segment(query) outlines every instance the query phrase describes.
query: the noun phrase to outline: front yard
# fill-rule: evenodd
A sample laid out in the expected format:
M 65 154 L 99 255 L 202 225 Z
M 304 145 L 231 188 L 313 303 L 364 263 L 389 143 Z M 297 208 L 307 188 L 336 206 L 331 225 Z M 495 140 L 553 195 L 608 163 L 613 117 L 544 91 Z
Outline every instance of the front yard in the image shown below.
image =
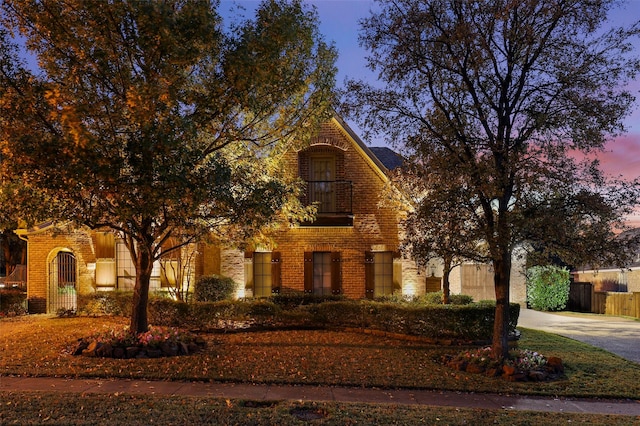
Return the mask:
M 481 392 L 493 392 L 574 397 L 635 398 L 640 394 L 640 366 L 609 353 L 569 339 L 523 328 L 519 347 L 535 350 L 547 356 L 558 356 L 564 361 L 566 378 L 561 380 L 541 383 L 529 382 L 508 382 L 501 379 L 451 370 L 438 362 L 444 354 L 456 354 L 466 348 L 458 346 L 438 346 L 359 333 L 317 330 L 247 332 L 203 335 L 208 344 L 204 351 L 188 356 L 152 359 L 116 359 L 77 357 L 69 354 L 68 349 L 78 339 L 109 327 L 125 324 L 128 320 L 117 317 L 99 317 L 56 318 L 45 316 L 30 316 L 4 319 L 0 322 L 0 375 L 55 376 L 86 378 L 114 377 L 159 380 L 191 380 L 263 383 L 331 385 L 400 388 L 418 388 Z

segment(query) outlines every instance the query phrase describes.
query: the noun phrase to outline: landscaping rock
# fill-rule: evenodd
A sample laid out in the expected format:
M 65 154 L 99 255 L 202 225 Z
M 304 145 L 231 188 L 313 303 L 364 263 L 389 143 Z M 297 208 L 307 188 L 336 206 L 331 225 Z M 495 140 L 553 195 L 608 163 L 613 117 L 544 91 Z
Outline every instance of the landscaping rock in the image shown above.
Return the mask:
M 125 351 L 126 351 L 126 358 L 132 358 L 136 357 L 139 353 L 140 352 L 140 348 L 132 346 L 133 347 L 127 347 Z
M 75 347 L 71 350 L 71 355 L 76 356 L 81 355 L 84 350 L 88 348 L 89 343 L 83 339 L 79 339 Z
M 563 363 L 561 358 L 557 357 L 549 357 L 547 360 L 547 366 L 553 373 L 558 374 L 563 374 L 564 372 L 564 368 Z
M 160 349 L 156 349 L 148 348 L 146 351 L 146 355 L 150 358 L 159 358 L 163 355 L 163 351 Z
M 539 382 L 547 380 L 548 376 L 547 372 L 541 371 L 530 371 L 528 374 L 528 378 L 533 381 L 537 381 Z
M 515 367 L 507 365 L 503 365 L 502 368 L 504 375 L 508 377 L 511 376 L 515 375 L 516 371 Z
M 96 356 L 101 357 L 113 357 L 113 348 L 109 343 L 105 343 L 105 344 L 99 346 L 95 351 Z
M 164 356 L 169 356 L 169 357 L 173 356 L 177 356 L 179 351 L 178 348 L 177 344 L 175 344 L 163 343 L 160 348 L 161 351 Z
M 485 368 L 482 366 L 478 364 L 473 363 L 469 363 L 467 366 L 465 371 L 471 373 L 476 374 L 480 374 L 485 372 Z

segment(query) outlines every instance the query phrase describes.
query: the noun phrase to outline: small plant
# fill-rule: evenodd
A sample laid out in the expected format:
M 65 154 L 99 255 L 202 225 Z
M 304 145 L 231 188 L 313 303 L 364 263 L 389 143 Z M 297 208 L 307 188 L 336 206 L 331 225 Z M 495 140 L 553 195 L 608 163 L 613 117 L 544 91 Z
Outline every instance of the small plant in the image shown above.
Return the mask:
M 524 373 L 528 373 L 541 370 L 547 365 L 547 358 L 537 352 L 526 349 L 512 349 L 509 353 L 509 358 L 505 360 L 505 364 L 513 367 L 518 371 Z
M 560 310 L 565 308 L 569 299 L 570 283 L 570 274 L 568 269 L 549 265 L 550 266 L 538 266 L 527 269 L 527 300 L 530 306 L 534 309 L 546 311 Z
M 58 308 L 56 312 L 56 316 L 60 318 L 65 318 L 74 317 L 78 314 L 74 308 Z

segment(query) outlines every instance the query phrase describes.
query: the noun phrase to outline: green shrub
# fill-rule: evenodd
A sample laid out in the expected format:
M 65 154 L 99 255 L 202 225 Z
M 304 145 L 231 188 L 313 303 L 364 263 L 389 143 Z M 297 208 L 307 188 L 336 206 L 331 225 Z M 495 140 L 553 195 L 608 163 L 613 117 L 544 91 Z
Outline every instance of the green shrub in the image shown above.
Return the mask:
M 27 307 L 26 292 L 18 289 L 2 289 L 0 292 L 0 317 L 5 316 L 12 316 L 25 315 L 27 312 Z
M 157 326 L 180 327 L 184 327 L 191 322 L 190 310 L 188 304 L 184 302 L 162 297 L 153 297 L 149 299 L 148 306 L 148 317 L 149 323 Z
M 200 277 L 196 282 L 194 288 L 194 299 L 198 302 L 213 302 L 232 298 L 236 290 L 236 284 L 231 278 L 214 275 Z
M 106 291 L 102 292 L 97 292 L 90 294 L 77 294 L 78 314 L 90 315 L 97 316 L 102 315 L 129 316 L 132 312 L 132 307 L 133 291 Z
M 547 311 L 561 310 L 565 308 L 569 298 L 570 284 L 570 275 L 568 269 L 549 265 L 550 266 L 535 266 L 527 270 L 527 300 L 529 304 L 533 309 Z
M 419 305 L 442 305 L 443 294 L 442 290 L 437 292 L 433 292 L 427 293 L 423 295 L 414 297 L 412 302 Z M 450 294 L 449 299 L 449 303 L 453 305 L 467 305 L 473 303 L 473 297 L 469 295 L 459 294 Z
M 346 299 L 341 295 L 316 295 L 303 292 L 288 292 L 284 293 L 276 294 L 269 298 L 269 301 L 279 306 L 284 310 L 291 310 L 304 305 L 318 304 L 329 301 L 338 301 Z

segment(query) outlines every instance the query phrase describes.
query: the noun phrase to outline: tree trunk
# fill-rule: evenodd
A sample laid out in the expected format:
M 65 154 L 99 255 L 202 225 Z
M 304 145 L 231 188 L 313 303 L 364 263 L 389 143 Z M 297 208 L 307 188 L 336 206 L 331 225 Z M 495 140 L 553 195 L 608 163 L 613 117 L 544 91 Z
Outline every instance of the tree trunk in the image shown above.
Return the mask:
M 449 278 L 451 269 L 452 259 L 448 257 L 444 257 L 443 262 L 443 277 L 442 288 L 443 290 L 442 303 L 446 305 L 450 303 L 450 285 Z
M 133 306 L 130 325 L 130 331 L 135 334 L 148 332 L 148 317 L 147 308 L 148 304 L 150 280 L 153 267 L 153 259 L 151 255 L 151 250 L 142 248 L 137 254 L 136 263 L 136 280 L 133 297 Z
M 492 344 L 492 354 L 495 359 L 503 359 L 507 357 L 509 349 L 508 344 L 509 305 L 511 257 L 511 254 L 506 249 L 500 260 L 494 260 L 493 264 L 494 272 L 494 280 L 496 299 L 495 317 L 494 322 Z

